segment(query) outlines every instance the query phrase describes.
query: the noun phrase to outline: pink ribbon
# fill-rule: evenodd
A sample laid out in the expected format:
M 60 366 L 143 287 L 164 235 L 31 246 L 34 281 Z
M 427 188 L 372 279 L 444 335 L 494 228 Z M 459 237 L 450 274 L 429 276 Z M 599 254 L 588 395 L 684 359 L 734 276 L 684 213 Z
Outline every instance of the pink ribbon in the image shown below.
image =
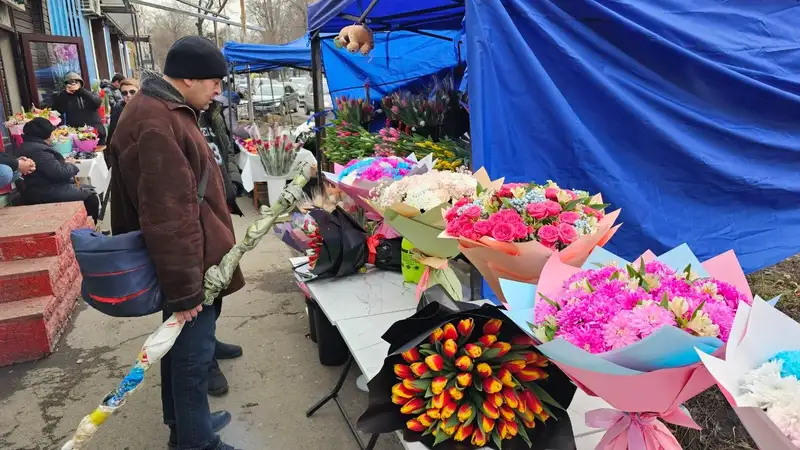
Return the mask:
M 590 427 L 608 430 L 598 444 L 595 450 L 681 450 L 681 446 L 663 422 L 658 419 L 671 414 L 667 413 L 663 415 L 655 413 L 628 413 L 610 409 L 597 409 L 586 413 L 586 424 Z
M 426 265 L 422 276 L 421 277 L 416 289 L 416 300 L 419 301 L 423 292 L 426 288 L 430 277 L 430 273 L 432 269 L 431 267 Z

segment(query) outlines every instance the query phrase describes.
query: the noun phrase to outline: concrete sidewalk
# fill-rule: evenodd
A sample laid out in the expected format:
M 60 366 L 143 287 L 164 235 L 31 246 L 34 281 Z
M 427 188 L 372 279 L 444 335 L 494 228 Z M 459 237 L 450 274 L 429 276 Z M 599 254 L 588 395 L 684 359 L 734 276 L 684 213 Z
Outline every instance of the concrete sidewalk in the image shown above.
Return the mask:
M 211 400 L 212 410 L 227 409 L 234 415 L 233 421 L 221 434 L 225 441 L 245 450 L 356 449 L 357 445 L 334 404 L 325 405 L 311 420 L 305 417 L 305 409 L 329 392 L 341 369 L 324 367 L 318 362 L 316 345 L 305 336 L 308 330 L 303 298 L 293 280 L 288 264 L 289 250 L 276 238 L 270 235 L 252 252 L 245 256 L 242 265 L 248 285 L 242 291 L 226 299 L 218 326 L 218 337 L 223 341 L 243 345 L 244 357 L 230 361 L 222 361 L 221 365 L 230 382 L 230 392 L 224 397 Z M 80 304 L 73 316 L 72 324 L 54 354 L 42 361 L 0 368 L 0 448 L 4 450 L 57 450 L 71 435 L 81 418 L 92 410 L 125 374 L 145 339 L 159 324 L 159 317 L 120 319 L 105 316 Z M 90 445 L 90 449 L 116 450 L 165 449 L 168 432 L 161 419 L 159 368 L 155 366 L 143 386 L 120 411 L 103 425 Z M 366 407 L 367 395 L 355 389 L 356 368 L 340 395 L 352 420 L 356 420 Z M 251 203 L 241 198 L 239 204 L 248 210 L 246 218 L 233 217 L 240 237 L 255 217 Z M 383 436 L 376 449 L 395 450 L 402 448 L 394 436 Z

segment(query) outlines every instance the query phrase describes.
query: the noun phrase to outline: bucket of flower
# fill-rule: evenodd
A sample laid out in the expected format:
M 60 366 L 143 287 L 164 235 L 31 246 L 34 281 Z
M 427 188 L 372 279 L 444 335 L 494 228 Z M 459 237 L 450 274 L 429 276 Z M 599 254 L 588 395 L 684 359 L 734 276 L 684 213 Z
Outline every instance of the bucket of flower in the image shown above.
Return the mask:
M 369 381 L 369 406 L 358 422 L 358 429 L 374 434 L 401 431 L 405 442 L 420 442 L 428 448 L 448 450 L 489 449 L 499 450 L 554 449 L 570 450 L 576 448 L 571 422 L 566 410 L 573 398 L 576 388 L 559 368 L 549 362 L 534 346 L 534 342 L 495 306 L 458 303 L 454 309 L 435 302 L 427 305 L 412 316 L 393 324 L 382 337 L 390 346 L 380 372 Z
M 454 172 L 433 170 L 422 174 L 408 176 L 389 185 L 380 185 L 373 190 L 371 203 L 374 209 L 380 213 L 387 224 L 404 237 L 402 270 L 405 281 L 417 284 L 416 296 L 419 300 L 423 291 L 437 284 L 442 286 L 453 300 L 463 300 L 463 293 L 461 283 L 447 261 L 460 254 L 457 240 L 437 239 L 445 227 L 442 211 L 450 208 L 463 198 L 470 198 L 475 194 L 477 182 L 471 173 L 458 171 Z
M 551 255 L 557 252 L 564 262 L 579 268 L 595 247 L 605 245 L 620 225 L 613 226 L 621 210 L 606 214 L 604 210 L 608 205 L 603 204 L 600 195 L 590 196 L 587 192 L 560 188 L 554 181 L 544 185 L 530 184 L 503 184 L 503 180 L 491 181 L 483 168 L 474 173 L 479 182 L 475 197 L 463 199 L 445 212 L 446 230 L 440 237 L 457 240 L 460 250 L 480 272 L 499 299 L 506 302 L 499 282 L 500 278 L 535 284 L 538 280 L 543 268 Z
M 54 149 L 60 154 L 65 157 L 72 153 L 73 147 L 73 139 L 74 129 L 64 126 L 62 126 L 53 131 L 52 136 L 53 142 L 52 144 Z
M 23 132 L 23 127 L 30 119 L 26 118 L 25 113 L 16 113 L 6 119 L 5 124 L 9 132 L 12 136 L 21 136 Z
M 267 185 L 270 205 L 274 204 L 287 182 L 287 177 L 290 173 L 297 155 L 300 144 L 293 142 L 288 131 L 276 126 L 270 129 L 266 140 L 256 139 L 255 142 L 256 150 L 259 156 L 267 176 Z
M 700 429 L 681 405 L 713 385 L 714 381 L 696 351 L 721 356 L 740 325 L 734 318 L 739 310 L 755 301 L 734 252 L 730 251 L 701 263 L 685 244 L 657 257 L 649 250 L 634 262 L 629 262 L 597 246 L 580 268 L 565 264 L 555 252 L 546 262 L 537 285 L 507 280 L 500 281 L 509 306 L 505 314 L 539 343 L 536 348 L 565 373 L 586 393 L 605 400 L 612 407 L 586 412 L 586 422 L 590 427 L 608 429 L 596 449 L 680 450 L 681 446 L 664 423 Z M 773 450 L 780 447 L 766 446 L 760 448 Z
M 86 154 L 93 153 L 97 148 L 99 140 L 99 134 L 97 130 L 90 126 L 86 125 L 77 129 L 74 136 L 74 147 L 77 152 Z

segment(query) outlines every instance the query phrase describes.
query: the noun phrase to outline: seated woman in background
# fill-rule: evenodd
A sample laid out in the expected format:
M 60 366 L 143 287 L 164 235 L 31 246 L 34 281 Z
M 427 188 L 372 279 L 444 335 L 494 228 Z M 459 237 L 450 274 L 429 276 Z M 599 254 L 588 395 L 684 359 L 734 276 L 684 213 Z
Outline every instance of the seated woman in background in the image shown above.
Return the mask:
M 36 170 L 24 178 L 22 193 L 23 202 L 28 205 L 64 202 L 83 201 L 88 214 L 96 223 L 99 213 L 99 199 L 92 187 L 81 187 L 77 186 L 74 178 L 80 171 L 73 158 L 64 158 L 61 154 L 54 150 L 51 144 L 51 135 L 55 128 L 48 120 L 41 118 L 35 118 L 23 126 L 23 143 L 16 152 L 18 156 L 28 158 L 34 162 Z

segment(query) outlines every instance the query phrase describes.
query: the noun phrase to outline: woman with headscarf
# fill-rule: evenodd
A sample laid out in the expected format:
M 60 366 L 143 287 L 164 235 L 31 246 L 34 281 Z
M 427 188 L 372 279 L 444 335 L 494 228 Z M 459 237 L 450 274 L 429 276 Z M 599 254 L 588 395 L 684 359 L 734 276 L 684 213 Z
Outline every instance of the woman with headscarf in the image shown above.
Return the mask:
M 87 125 L 91 126 L 97 130 L 99 138 L 99 145 L 106 145 L 106 131 L 98 111 L 102 103 L 101 98 L 84 87 L 84 81 L 77 73 L 71 72 L 65 76 L 65 90 L 55 95 L 53 99 L 52 108 L 60 113 L 64 122 L 62 124 L 72 127 L 81 127 Z
M 73 158 L 65 158 L 52 147 L 51 135 L 55 128 L 49 121 L 43 118 L 35 118 L 23 126 L 23 143 L 16 152 L 18 156 L 28 158 L 34 162 L 36 170 L 24 177 L 22 193 L 23 203 L 29 205 L 68 202 L 83 201 L 88 214 L 96 223 L 98 218 L 100 202 L 92 187 L 79 187 L 75 181 L 75 177 L 80 171 Z

